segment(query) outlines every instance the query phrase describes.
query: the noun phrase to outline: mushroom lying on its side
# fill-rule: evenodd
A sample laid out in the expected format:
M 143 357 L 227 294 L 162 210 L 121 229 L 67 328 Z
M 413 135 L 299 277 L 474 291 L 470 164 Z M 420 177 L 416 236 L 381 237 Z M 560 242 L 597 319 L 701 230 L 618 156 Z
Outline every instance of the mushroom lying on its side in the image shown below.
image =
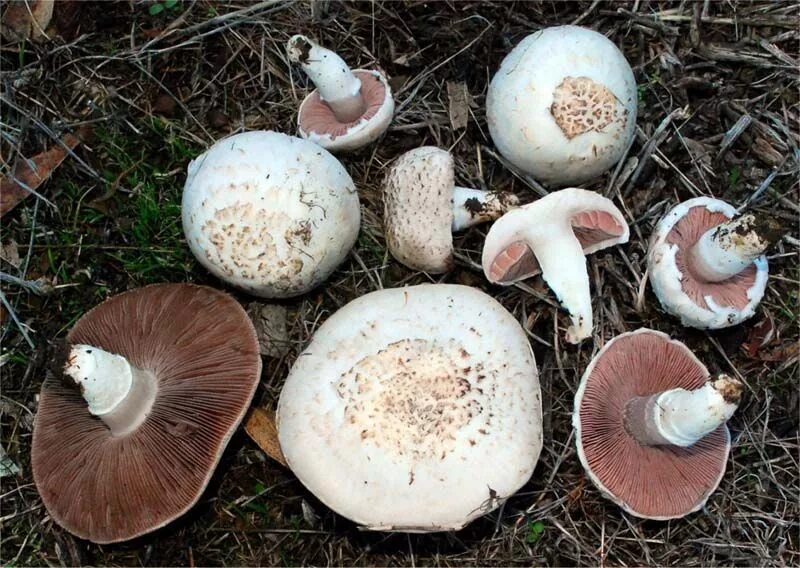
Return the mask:
M 543 278 L 569 313 L 572 323 L 567 332 L 567 341 L 577 343 L 591 335 L 593 324 L 589 280 L 585 256 L 601 249 L 629 241 L 629 228 L 621 213 L 610 200 L 594 192 L 576 188 L 567 188 L 550 194 L 534 202 L 510 211 L 494 223 L 486 237 L 482 258 L 484 273 L 490 282 L 507 285 L 541 273 Z
M 546 183 L 558 186 L 582 183 L 601 174 L 619 161 L 635 134 L 637 106 L 637 90 L 632 70 L 621 51 L 606 36 L 586 28 L 569 25 L 543 29 L 524 38 L 506 57 L 490 83 L 486 101 L 489 132 L 500 153 L 519 169 Z
M 381 290 L 358 298 L 336 312 L 316 332 L 310 344 L 297 359 L 280 394 L 277 421 L 280 444 L 287 463 L 303 484 L 330 508 L 368 529 L 422 532 L 459 529 L 472 520 L 495 509 L 528 480 L 537 462 L 542 445 L 540 389 L 534 356 L 525 333 L 515 318 L 493 299 L 477 289 L 456 285 L 440 284 Z
M 724 328 L 740 323 L 753 315 L 765 291 L 768 275 L 768 264 L 764 252 L 771 242 L 778 238 L 780 232 L 768 222 L 758 223 L 752 214 L 737 217 L 734 207 L 721 200 L 700 196 L 679 204 L 660 220 L 653 234 L 648 255 L 649 278 L 656 295 L 667 312 L 680 318 L 684 325 L 704 329 Z
M 725 424 L 737 408 L 741 395 L 742 383 L 724 375 L 712 380 L 706 368 L 686 346 L 662 333 L 647 328 L 616 336 L 605 345 L 586 369 L 575 397 L 573 420 L 579 457 L 591 480 L 610 499 L 630 513 L 643 518 L 663 520 L 680 517 L 700 509 L 721 482 L 730 448 L 730 435 Z
M 399 157 L 391 167 L 384 184 L 384 222 L 388 248 L 394 257 L 410 268 L 431 273 L 444 273 L 453 267 L 453 232 L 463 230 L 474 225 L 495 219 L 518 204 L 516 196 L 506 193 L 497 193 L 455 186 L 453 158 L 448 151 L 427 145 L 410 151 Z
M 304 293 L 322 283 L 346 257 L 356 240 L 360 223 L 359 199 L 352 180 L 340 162 L 326 150 L 309 141 L 272 131 L 255 131 L 234 135 L 219 141 L 190 163 L 182 200 L 182 222 L 188 245 L 199 262 L 215 276 L 256 296 L 275 298 L 291 297 Z
M 370 144 L 383 134 L 391 121 L 394 111 L 394 103 L 390 87 L 384 75 L 377 71 L 361 69 L 351 71 L 347 64 L 334 52 L 319 45 L 305 36 L 295 35 L 288 41 L 287 50 L 290 61 L 300 64 L 317 89 L 307 96 L 301 105 L 298 117 L 298 124 L 300 135 L 331 151 L 351 151 Z
M 131 539 L 162 527 L 187 511 L 201 496 L 229 440 L 248 407 L 260 378 L 261 360 L 255 331 L 244 310 L 232 297 L 211 288 L 186 284 L 152 285 L 112 297 L 82 316 L 66 337 L 70 348 L 64 377 L 47 378 L 43 384 L 34 425 L 31 457 L 34 480 L 49 514 L 59 524 L 77 536 L 100 544 Z

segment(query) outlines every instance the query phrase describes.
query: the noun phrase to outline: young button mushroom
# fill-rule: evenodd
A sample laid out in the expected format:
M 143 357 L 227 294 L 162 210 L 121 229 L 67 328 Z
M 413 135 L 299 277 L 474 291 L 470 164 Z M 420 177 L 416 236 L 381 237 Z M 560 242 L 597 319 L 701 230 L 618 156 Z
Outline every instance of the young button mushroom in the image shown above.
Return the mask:
M 144 287 L 110 298 L 81 317 L 66 337 L 69 349 L 64 377 L 49 377 L 44 382 L 35 419 L 31 460 L 34 480 L 50 517 L 71 533 L 99 544 L 128 540 L 160 528 L 183 514 L 200 498 L 230 438 L 245 414 L 260 379 L 261 360 L 255 331 L 242 307 L 226 294 L 207 287 L 184 284 L 167 284 Z
M 347 64 L 334 52 L 319 45 L 305 36 L 295 35 L 287 43 L 287 53 L 291 62 L 300 64 L 317 89 L 307 96 L 301 105 L 298 117 L 298 124 L 300 135 L 331 151 L 351 151 L 370 144 L 383 134 L 391 121 L 394 111 L 394 103 L 390 87 L 384 75 L 377 71 L 361 69 L 351 71 Z
M 425 532 L 460 529 L 470 521 L 497 508 L 530 478 L 542 446 L 542 422 L 540 390 L 534 356 L 524 330 L 510 313 L 485 293 L 466 286 L 439 284 L 380 290 L 355 299 L 333 315 L 318 329 L 306 350 L 297 359 L 280 394 L 277 421 L 280 445 L 288 465 L 306 487 L 333 510 L 370 530 Z
M 548 28 L 527 36 L 505 58 L 490 84 L 487 96 L 487 117 L 490 134 L 500 153 L 515 166 L 543 182 L 557 186 L 577 184 L 598 176 L 619 161 L 635 133 L 637 90 L 632 70 L 621 51 L 602 34 L 582 27 L 568 25 Z
M 724 328 L 740 323 L 753 315 L 765 291 L 768 277 L 768 263 L 763 253 L 769 245 L 779 237 L 779 232 L 770 222 L 758 222 L 751 214 L 736 217 L 736 210 L 729 204 L 716 198 L 700 197 L 683 202 L 671 210 L 657 225 L 651 241 L 648 257 L 649 279 L 662 306 L 668 313 L 679 317 L 684 325 L 704 329 Z
M 431 273 L 444 273 L 453 267 L 453 232 L 463 230 L 471 226 L 498 218 L 505 212 L 518 205 L 518 198 L 508 193 L 496 193 L 455 186 L 453 158 L 448 151 L 427 145 L 407 152 L 395 161 L 386 178 L 384 188 L 384 221 L 388 247 L 393 256 L 410 268 Z
M 569 313 L 572 323 L 565 334 L 568 342 L 577 343 L 591 335 L 593 324 L 589 281 L 585 255 L 613 245 L 627 243 L 629 236 L 629 228 L 622 214 L 610 200 L 594 192 L 576 188 L 567 188 L 550 194 L 545 197 L 507 213 L 494 224 L 486 237 L 482 258 L 484 273 L 490 282 L 507 285 L 541 273 L 543 278 Z
M 322 283 L 344 259 L 356 241 L 360 222 L 360 209 L 356 189 L 346 170 L 330 153 L 309 141 L 270 131 L 254 131 L 231 136 L 219 141 L 189 164 L 182 204 L 183 227 L 189 247 L 200 263 L 214 275 L 230 284 L 257 296 L 272 298 L 284 298 L 302 294 Z
M 718 486 L 724 473 L 730 446 L 730 434 L 725 424 L 739 405 L 742 383 L 724 375 L 712 380 L 706 368 L 686 346 L 662 333 L 644 328 L 614 338 L 603 347 L 586 369 L 575 397 L 573 420 L 579 457 L 590 478 L 603 494 L 631 514 L 644 518 L 662 520 L 681 517 L 700 509 Z

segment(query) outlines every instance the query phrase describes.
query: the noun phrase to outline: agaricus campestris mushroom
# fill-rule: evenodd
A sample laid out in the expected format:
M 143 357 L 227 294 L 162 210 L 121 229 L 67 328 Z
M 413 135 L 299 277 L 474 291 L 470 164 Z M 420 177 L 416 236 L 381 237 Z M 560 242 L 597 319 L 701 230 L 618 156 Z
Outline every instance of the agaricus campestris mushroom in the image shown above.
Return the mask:
M 42 387 L 33 433 L 32 460 L 34 480 L 51 517 L 71 533 L 99 544 L 131 539 L 161 527 L 183 514 L 200 498 L 230 438 L 245 414 L 260 378 L 261 362 L 256 334 L 243 308 L 227 294 L 207 287 L 184 284 L 166 284 L 149 286 L 114 296 L 82 316 L 66 337 L 69 348 L 64 376 L 47 378 Z
M 271 131 L 255 131 L 234 135 L 221 140 L 189 164 L 182 204 L 183 228 L 190 248 L 200 263 L 214 275 L 238 288 L 260 297 L 281 298 L 299 295 L 322 283 L 344 259 L 356 241 L 360 222 L 360 209 L 356 189 L 348 173 L 335 157 L 322 148 L 306 140 Z
M 736 209 L 726 202 L 708 197 L 699 197 L 683 202 L 671 210 L 657 225 L 652 237 L 648 257 L 649 280 L 664 309 L 671 314 L 679 317 L 684 325 L 704 329 L 716 329 L 735 325 L 751 317 L 764 294 L 768 277 L 768 262 L 763 253 L 770 244 L 780 236 L 770 222 L 757 222 L 753 215 L 736 216 Z
M 569 342 L 577 343 L 591 335 L 593 324 L 589 280 L 585 255 L 610 246 L 627 242 L 629 237 L 629 228 L 622 214 L 610 200 L 594 192 L 576 188 L 567 188 L 550 194 L 534 202 L 510 211 L 494 223 L 486 237 L 482 258 L 484 273 L 490 282 L 507 285 L 541 273 L 544 280 L 569 312 L 573 324 L 568 328 L 566 337 Z
M 490 134 L 500 153 L 517 167 L 543 182 L 558 186 L 580 183 L 598 176 L 619 161 L 634 135 L 636 119 L 637 91 L 633 73 L 623 54 L 612 42 L 600 33 L 581 27 L 569 25 L 543 29 L 526 37 L 505 58 L 490 84 L 487 96 L 487 117 Z
M 277 420 L 280 444 L 288 465 L 306 487 L 333 510 L 368 529 L 419 532 L 459 529 L 475 518 L 494 510 L 530 478 L 541 450 L 542 437 L 540 389 L 534 356 L 522 326 L 496 301 L 476 288 L 440 284 L 381 290 L 358 298 L 335 313 L 318 329 L 306 350 L 297 358 L 280 395 Z
M 307 96 L 301 105 L 298 117 L 298 124 L 300 135 L 331 151 L 351 151 L 370 144 L 383 134 L 391 121 L 394 111 L 394 103 L 390 87 L 385 76 L 378 71 L 362 69 L 352 71 L 336 53 L 319 45 L 305 36 L 295 35 L 288 42 L 287 51 L 290 61 L 300 64 L 317 89 Z
M 452 232 L 462 230 L 474 225 L 495 219 L 518 204 L 516 196 L 506 193 L 497 193 L 455 186 L 453 158 L 448 151 L 427 145 L 407 152 L 395 161 L 386 178 L 384 186 L 384 222 L 388 248 L 393 256 L 408 267 L 432 273 L 444 273 L 453 267 L 453 241 Z
M 711 380 L 706 368 L 686 346 L 662 333 L 647 328 L 616 336 L 604 346 L 586 369 L 575 397 L 573 420 L 579 457 L 591 480 L 610 499 L 630 513 L 643 518 L 663 520 L 680 517 L 700 509 L 718 486 L 723 475 L 730 447 L 730 435 L 726 423 L 738 406 L 742 389 L 741 382 L 723 375 Z

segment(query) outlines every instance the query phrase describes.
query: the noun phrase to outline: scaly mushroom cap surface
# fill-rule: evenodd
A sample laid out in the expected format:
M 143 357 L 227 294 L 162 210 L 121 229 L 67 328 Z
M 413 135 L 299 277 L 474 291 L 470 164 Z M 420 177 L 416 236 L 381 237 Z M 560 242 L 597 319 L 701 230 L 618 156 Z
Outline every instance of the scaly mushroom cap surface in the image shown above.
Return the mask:
M 569 25 L 547 28 L 525 37 L 506 57 L 492 80 L 487 93 L 487 118 L 490 134 L 500 153 L 514 165 L 545 183 L 561 186 L 580 183 L 598 176 L 619 161 L 635 133 L 637 92 L 632 70 L 621 51 L 602 34 L 582 27 Z
M 359 230 L 360 212 L 356 189 L 346 170 L 329 152 L 309 141 L 270 131 L 254 131 L 231 136 L 217 142 L 206 152 L 190 163 L 183 198 L 182 221 L 188 244 L 198 261 L 215 276 L 256 296 L 281 298 L 299 295 L 321 284 L 344 259 L 354 244 Z
M 387 129 L 392 119 L 394 111 L 394 102 L 389 84 L 385 76 L 377 71 L 358 69 L 352 72 L 361 83 L 361 94 L 366 104 L 366 110 L 358 119 L 348 122 L 339 122 L 331 109 L 321 98 L 317 89 L 306 97 L 301 105 L 298 116 L 298 128 L 301 136 L 333 152 L 343 152 L 352 151 L 365 146 L 377 140 Z
M 715 329 L 731 326 L 740 323 L 753 315 L 764 294 L 768 278 L 768 263 L 765 256 L 757 257 L 752 264 L 741 272 L 727 280 L 719 282 L 707 282 L 695 275 L 687 261 L 687 255 L 692 248 L 707 231 L 734 217 L 736 210 L 730 204 L 714 198 L 701 197 L 688 200 L 675 207 L 659 221 L 652 236 L 648 256 L 649 279 L 662 306 L 667 312 L 680 318 L 684 325 L 704 329 Z
M 261 362 L 255 332 L 244 310 L 232 297 L 211 288 L 186 284 L 165 284 L 145 287 L 112 297 L 81 317 L 67 336 L 67 343 L 91 345 L 122 356 L 155 378 L 156 396 L 147 418 L 134 432 L 116 437 L 99 418 L 91 414 L 78 388 L 68 386 L 58 376 L 45 379 L 34 424 L 32 455 L 33 478 L 51 518 L 73 534 L 100 544 L 131 539 L 162 527 L 187 511 L 200 498 L 229 440 L 247 410 L 260 378 Z
M 625 406 L 631 399 L 677 388 L 692 390 L 703 386 L 709 379 L 708 371 L 686 346 L 662 333 L 645 328 L 622 334 L 608 342 L 594 358 L 584 374 L 575 397 L 573 420 L 579 457 L 591 480 L 606 496 L 628 512 L 639 517 L 662 520 L 680 517 L 700 509 L 718 486 L 724 473 L 730 446 L 729 430 L 724 424 L 689 447 L 641 445 L 627 430 L 624 424 Z
M 495 509 L 528 480 L 538 459 L 542 444 L 540 387 L 534 357 L 525 333 L 515 319 L 496 301 L 476 288 L 441 284 L 382 290 L 358 298 L 335 313 L 318 329 L 307 349 L 299 356 L 284 385 L 278 407 L 278 427 L 280 443 L 289 466 L 306 487 L 333 510 L 368 529 L 425 532 L 460 528 L 475 518 Z
M 591 334 L 592 315 L 588 273 L 584 256 L 613 245 L 628 242 L 629 228 L 618 208 L 608 199 L 594 192 L 576 188 L 567 188 L 548 195 L 538 200 L 508 212 L 495 222 L 487 234 L 482 255 L 482 265 L 486 276 L 490 282 L 508 285 L 540 273 L 572 317 L 574 325 L 568 332 L 568 339 L 575 343 Z
M 408 151 L 395 161 L 386 178 L 384 188 L 384 220 L 388 249 L 400 262 L 415 269 L 435 274 L 446 272 L 453 267 L 453 243 L 452 232 L 453 212 L 454 162 L 449 152 L 435 147 L 427 146 Z

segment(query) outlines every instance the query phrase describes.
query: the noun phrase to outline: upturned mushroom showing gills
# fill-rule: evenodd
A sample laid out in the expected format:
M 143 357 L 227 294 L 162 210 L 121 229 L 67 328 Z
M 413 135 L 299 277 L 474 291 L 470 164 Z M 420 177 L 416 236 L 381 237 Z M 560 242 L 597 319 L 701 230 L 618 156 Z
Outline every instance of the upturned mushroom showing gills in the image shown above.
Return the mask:
M 505 58 L 490 84 L 487 95 L 487 119 L 490 134 L 500 153 L 515 166 L 539 180 L 554 186 L 577 184 L 600 175 L 619 161 L 634 136 L 637 110 L 637 90 L 632 70 L 621 51 L 602 34 L 582 27 L 567 25 L 540 30 L 526 37 Z
M 712 380 L 706 368 L 686 346 L 662 333 L 645 328 L 617 336 L 605 345 L 586 369 L 575 397 L 573 420 L 579 457 L 590 478 L 603 494 L 628 512 L 642 518 L 662 520 L 681 517 L 701 508 L 721 482 L 730 448 L 730 436 L 726 423 L 739 405 L 742 388 L 741 382 L 724 375 Z
M 394 113 L 394 100 L 386 77 L 378 71 L 362 69 L 353 70 L 334 52 L 319 45 L 305 36 L 295 35 L 287 43 L 287 52 L 290 62 L 300 64 L 317 89 L 307 96 L 301 105 L 298 117 L 298 124 L 300 135 L 331 151 L 351 151 L 372 143 L 386 131 Z
M 388 248 L 394 257 L 410 268 L 436 274 L 446 272 L 453 268 L 453 232 L 463 230 L 471 226 L 498 218 L 505 212 L 519 204 L 516 196 L 508 193 L 497 193 L 456 186 L 454 179 L 454 162 L 449 152 L 435 147 L 427 146 L 409 151 L 398 158 L 391 167 L 384 184 L 384 222 Z
M 367 529 L 424 532 L 460 529 L 472 520 L 497 508 L 530 478 L 542 447 L 542 417 L 539 382 L 534 356 L 523 328 L 498 302 L 477 289 L 460 285 L 437 284 L 376 291 L 354 300 L 332 315 L 316 332 L 309 346 L 297 359 L 281 392 L 277 415 L 279 439 L 286 462 L 303 484 L 330 508 Z
M 302 294 L 322 283 L 344 259 L 356 241 L 360 222 L 360 209 L 356 189 L 348 173 L 335 157 L 322 148 L 306 140 L 271 131 L 253 131 L 224 138 L 189 164 L 182 202 L 183 227 L 190 249 L 201 264 L 214 275 L 234 286 L 259 297 L 284 298 Z
M 752 316 L 764 294 L 768 278 L 768 262 L 763 254 L 767 247 L 780 236 L 779 231 L 770 221 L 759 221 L 751 214 L 736 216 L 736 210 L 729 204 L 718 199 L 699 197 L 681 203 L 664 216 L 655 228 L 648 255 L 649 279 L 662 306 L 667 312 L 680 318 L 683 325 L 704 329 L 716 329 L 735 325 Z
M 255 330 L 242 307 L 228 295 L 210 288 L 186 284 L 167 284 L 144 287 L 112 297 L 82 316 L 67 335 L 68 353 L 63 376 L 47 378 L 43 384 L 34 425 L 31 461 L 34 480 L 49 514 L 62 527 L 81 538 L 100 543 L 124 541 L 158 529 L 183 514 L 199 500 L 229 440 L 247 410 L 260 378 L 261 362 Z
M 566 339 L 573 344 L 591 336 L 593 324 L 589 280 L 585 256 L 610 246 L 628 242 L 629 228 L 622 214 L 610 200 L 594 192 L 576 188 L 567 188 L 550 194 L 534 202 L 510 211 L 494 223 L 486 237 L 482 257 L 483 271 L 491 283 L 509 285 L 540 273 L 569 314 L 573 324 L 567 329 Z

